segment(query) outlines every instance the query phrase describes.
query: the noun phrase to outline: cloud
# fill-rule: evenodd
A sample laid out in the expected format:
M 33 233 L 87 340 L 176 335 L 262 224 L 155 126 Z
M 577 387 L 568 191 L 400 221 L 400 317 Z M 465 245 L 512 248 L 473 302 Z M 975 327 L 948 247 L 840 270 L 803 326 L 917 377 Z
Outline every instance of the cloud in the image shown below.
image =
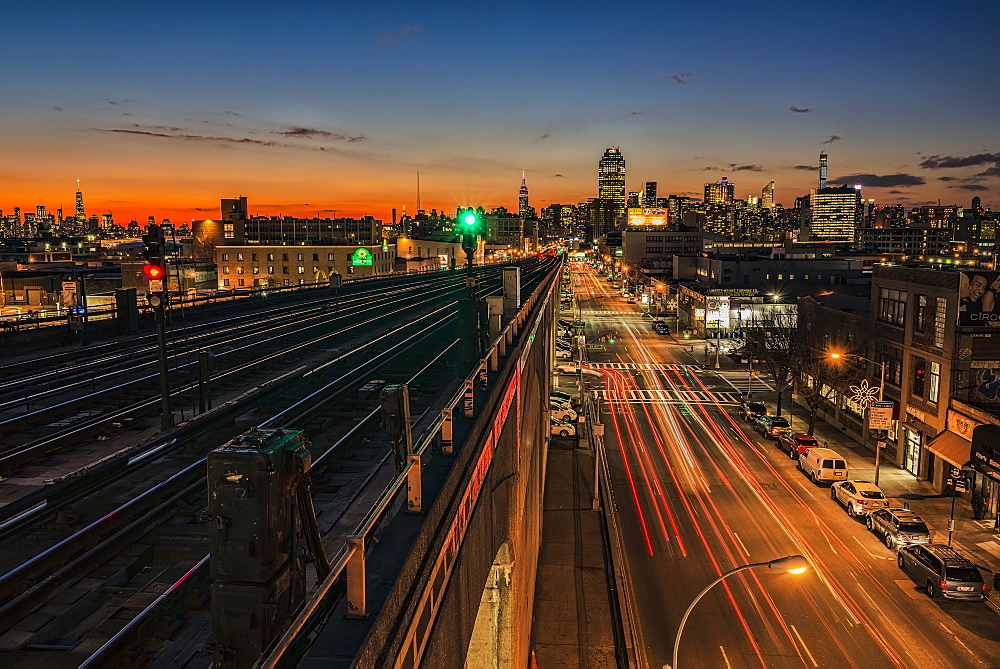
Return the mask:
M 630 116 L 642 115 L 644 113 L 639 111 L 638 111 L 634 111 L 629 113 Z
M 227 110 L 224 110 L 223 113 L 228 115 L 237 116 L 237 117 L 242 116 L 242 114 L 235 112 Z
M 565 178 L 563 174 L 557 173 L 552 176 L 560 178 Z
M 547 133 L 540 135 L 538 139 L 542 140 L 547 139 L 551 136 Z
M 115 105 L 119 105 L 119 102 L 118 102 L 114 100 L 110 100 L 109 99 L 108 104 Z
M 1000 153 L 982 153 L 964 157 L 939 156 L 935 155 L 929 157 L 920 163 L 920 166 L 929 169 L 956 168 L 973 166 L 994 165 L 1000 164 Z
M 378 33 L 376 40 L 379 46 L 388 47 L 412 41 L 423 32 L 420 25 L 406 25 L 396 31 L 390 31 Z
M 816 166 L 804 165 L 797 165 L 792 167 L 792 169 L 799 170 L 808 170 L 810 171 L 815 170 L 818 168 Z
M 320 138 L 351 142 L 362 141 L 366 139 L 365 135 L 348 136 L 341 134 L 313 128 L 297 127 L 292 127 L 287 130 L 275 132 L 273 134 L 289 137 L 298 138 Z
M 688 85 L 689 83 L 688 79 L 693 76 L 691 72 L 681 72 L 681 73 L 663 76 L 662 79 L 664 81 L 671 81 L 678 85 Z
M 896 190 L 889 190 L 888 193 L 891 194 L 904 194 L 904 191 Z
M 827 140 L 821 143 L 824 144 L 830 144 L 834 142 L 842 139 L 841 137 L 834 135 L 830 135 Z
M 705 167 L 701 168 L 701 171 L 718 171 L 719 168 L 713 167 Z
M 982 185 L 974 184 L 964 184 L 962 185 L 955 185 L 948 187 L 950 188 L 959 189 L 969 191 L 986 191 L 990 189 Z
M 957 180 L 955 177 L 945 176 L 937 178 L 940 181 L 945 181 L 945 182 Z
M 859 183 L 865 187 L 878 188 L 905 187 L 925 184 L 926 180 L 920 176 L 898 173 L 890 175 L 858 174 L 844 176 L 832 181 L 848 184 L 854 184 Z
M 740 171 L 751 171 L 758 172 L 763 171 L 763 167 L 759 165 L 753 164 L 749 165 L 745 165 L 729 164 L 728 167 L 729 171 L 737 172 Z
M 195 207 L 194 210 L 197 211 L 215 211 L 215 208 L 207 207 Z
M 62 107 L 54 106 L 52 108 L 57 111 L 63 112 L 64 111 L 65 111 Z
M 178 132 L 182 128 L 173 126 L 153 125 L 147 125 L 133 124 L 133 127 L 143 130 L 156 131 L 163 131 Z
M 789 108 L 791 112 L 798 113 L 809 113 L 813 111 L 813 108 L 800 108 L 796 106 L 790 106 Z

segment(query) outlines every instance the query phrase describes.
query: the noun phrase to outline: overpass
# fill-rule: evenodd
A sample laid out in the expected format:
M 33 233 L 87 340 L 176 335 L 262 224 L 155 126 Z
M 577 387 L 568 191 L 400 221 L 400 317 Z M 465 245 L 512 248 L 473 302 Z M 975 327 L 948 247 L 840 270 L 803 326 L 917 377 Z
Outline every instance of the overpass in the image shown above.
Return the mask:
M 471 373 L 418 430 L 403 470 L 335 556 L 331 556 L 331 573 L 320 582 L 283 635 L 261 659 L 258 666 L 347 667 L 482 666 L 527 666 L 540 532 L 548 437 L 548 403 L 561 273 L 554 271 L 519 305 L 513 290 L 505 290 L 505 304 L 491 304 L 489 343 Z

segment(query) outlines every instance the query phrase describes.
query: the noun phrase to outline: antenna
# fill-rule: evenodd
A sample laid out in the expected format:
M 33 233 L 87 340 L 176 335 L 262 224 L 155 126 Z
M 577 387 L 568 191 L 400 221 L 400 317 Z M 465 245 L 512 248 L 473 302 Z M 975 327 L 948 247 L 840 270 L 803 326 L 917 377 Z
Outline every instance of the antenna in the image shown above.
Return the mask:
M 416 195 L 416 206 L 418 213 L 421 209 L 420 194 L 420 180 L 419 169 L 416 174 L 416 184 L 417 188 Z

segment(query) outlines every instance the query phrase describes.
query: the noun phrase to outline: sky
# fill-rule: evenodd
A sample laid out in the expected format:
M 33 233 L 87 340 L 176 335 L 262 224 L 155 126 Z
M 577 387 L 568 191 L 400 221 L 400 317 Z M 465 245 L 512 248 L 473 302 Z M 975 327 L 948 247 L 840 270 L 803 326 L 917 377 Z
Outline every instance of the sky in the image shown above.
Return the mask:
M 0 24 L 5 26 L 0 69 L 0 211 L 44 205 L 71 215 L 79 179 L 88 215 L 112 212 L 119 223 L 153 216 L 179 222 L 218 216 L 220 198 L 247 196 L 252 214 L 306 216 L 373 216 L 389 221 L 392 208 L 415 213 L 419 172 L 421 208 L 451 212 L 463 205 L 516 208 L 523 169 L 534 207 L 576 203 L 597 195 L 597 165 L 606 147 L 619 146 L 626 160 L 628 191 L 657 180 L 659 193 L 702 197 L 704 184 L 728 175 L 741 199 L 775 180 L 777 201 L 789 206 L 817 184 L 819 152 L 829 153 L 829 183 L 861 183 L 863 197 L 881 204 L 969 204 L 978 195 L 985 206 L 1000 207 L 1000 90 L 994 33 L 1000 14 L 997 0 L 874 2 L 852 5 L 803 2 L 398 2 L 202 1 L 146 2 L 2 0 Z

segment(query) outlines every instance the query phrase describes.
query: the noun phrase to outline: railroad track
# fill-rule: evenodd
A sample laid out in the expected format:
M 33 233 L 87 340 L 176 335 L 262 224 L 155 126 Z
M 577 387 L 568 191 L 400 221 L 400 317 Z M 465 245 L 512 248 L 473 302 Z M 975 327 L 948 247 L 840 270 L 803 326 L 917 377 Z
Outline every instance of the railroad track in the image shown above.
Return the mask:
M 131 646 L 139 637 L 149 641 L 140 655 L 128 655 L 129 666 L 151 665 L 156 658 L 184 656 L 208 637 L 205 555 L 207 548 L 205 523 L 199 515 L 204 506 L 204 453 L 253 425 L 301 427 L 313 441 L 315 497 L 323 528 L 334 532 L 353 500 L 378 484 L 388 446 L 376 435 L 377 398 L 359 398 L 357 389 L 373 377 L 410 383 L 417 417 L 460 375 L 445 364 L 444 352 L 454 345 L 453 321 L 432 309 L 431 316 L 373 337 L 365 337 L 321 365 L 313 357 L 280 378 L 253 388 L 193 420 L 94 467 L 74 480 L 58 482 L 42 493 L 0 508 L 0 533 L 6 546 L 20 545 L 21 550 L 4 550 L 0 556 L 5 572 L 0 578 L 0 661 L 5 666 L 35 666 L 67 660 L 73 667 L 102 647 L 102 653 L 119 652 L 109 641 L 128 631 Z M 529 267 L 523 282 L 528 292 L 558 264 L 550 262 Z M 146 614 L 152 602 L 160 602 L 158 615 Z

